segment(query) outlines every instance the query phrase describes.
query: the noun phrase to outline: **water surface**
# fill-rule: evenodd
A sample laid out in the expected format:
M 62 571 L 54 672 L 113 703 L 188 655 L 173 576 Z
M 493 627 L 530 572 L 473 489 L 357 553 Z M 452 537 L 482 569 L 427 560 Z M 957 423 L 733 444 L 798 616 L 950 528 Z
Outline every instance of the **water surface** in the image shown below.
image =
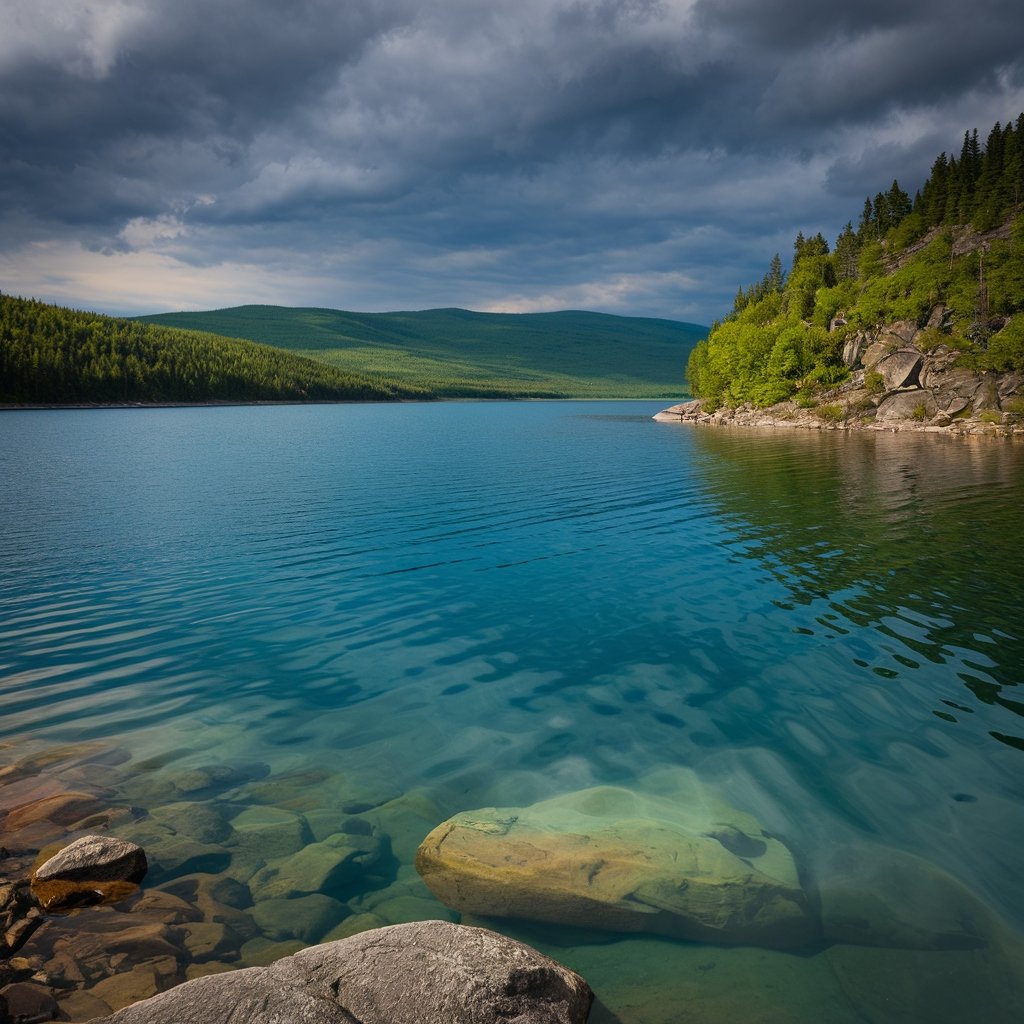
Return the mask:
M 816 885 L 837 849 L 863 845 L 919 856 L 966 888 L 1008 926 L 1000 950 L 1023 925 L 1024 703 L 1018 690 L 1024 664 L 1024 447 L 1001 439 L 696 429 L 651 422 L 652 403 L 583 402 L 16 412 L 0 416 L 0 732 L 8 755 L 83 739 L 115 743 L 131 754 L 125 796 L 148 811 L 183 798 L 174 780 L 194 767 L 220 763 L 248 771 L 252 782 L 211 798 L 237 814 L 247 802 L 299 808 L 305 813 L 363 813 L 387 834 L 395 857 L 389 875 L 348 894 L 353 909 L 388 919 L 443 912 L 416 883 L 411 854 L 428 829 L 459 809 L 520 805 L 593 784 L 639 785 L 654 770 L 683 765 L 787 841 Z M 982 1005 L 991 1020 L 1016 1019 L 1021 976 L 992 956 L 837 948 L 803 956 L 638 938 L 569 935 L 505 925 L 583 971 L 621 1024 L 662 1021 L 961 1020 Z

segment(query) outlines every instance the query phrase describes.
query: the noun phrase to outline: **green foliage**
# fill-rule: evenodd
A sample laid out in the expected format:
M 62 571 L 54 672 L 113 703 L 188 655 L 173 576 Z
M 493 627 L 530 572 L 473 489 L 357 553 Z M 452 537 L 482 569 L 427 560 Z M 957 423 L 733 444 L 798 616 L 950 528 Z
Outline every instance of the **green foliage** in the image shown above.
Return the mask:
M 424 397 L 424 393 L 347 373 L 297 355 L 246 341 L 148 325 L 0 295 L 0 402 L 45 404 L 167 402 L 392 400 L 403 397 Z
M 837 404 L 827 404 L 818 406 L 814 411 L 814 414 L 823 421 L 834 423 L 845 421 L 845 413 L 842 407 Z
M 962 359 L 965 364 L 977 370 L 993 370 L 997 372 L 1006 372 L 1011 371 L 1024 372 L 1024 313 L 1012 317 L 1002 329 L 988 339 L 985 347 L 968 342 L 963 345 L 965 351 Z
M 359 313 L 328 309 L 244 306 L 207 312 L 161 314 L 140 320 L 245 338 L 289 349 L 343 370 L 416 388 L 444 397 L 664 397 L 680 393 L 679 377 L 694 344 L 707 333 L 707 328 L 671 320 L 628 317 L 578 311 L 535 314 L 493 314 L 454 309 L 385 313 Z
M 880 395 L 885 389 L 885 378 L 880 372 L 872 370 L 865 373 L 864 382 L 864 386 L 870 395 Z
M 732 314 L 695 351 L 688 367 L 691 390 L 707 403 L 767 405 L 816 386 L 827 387 L 841 382 L 848 372 L 840 359 L 844 340 L 851 329 L 872 329 L 899 319 L 923 325 L 937 305 L 946 307 L 952 327 L 932 328 L 916 339 L 924 350 L 944 343 L 963 350 L 963 362 L 978 369 L 1024 371 L 1024 185 L 1024 117 L 1014 124 L 995 125 L 983 148 L 976 131 L 966 133 L 959 157 L 940 156 L 933 164 L 931 174 L 912 201 L 897 182 L 865 203 L 856 232 L 848 221 L 831 253 L 822 235 L 796 237 L 792 269 L 786 277 L 771 273 L 749 290 L 740 289 Z M 971 232 L 994 230 L 1012 220 L 1010 237 L 977 240 Z M 864 385 L 871 394 L 884 388 L 879 375 L 868 374 Z M 841 312 L 847 325 L 827 330 Z
M 928 412 L 927 407 L 924 402 L 916 404 L 912 414 L 914 420 L 919 421 L 923 421 L 927 418 Z
M 1003 418 L 1000 412 L 993 410 L 985 410 L 978 417 L 981 422 L 989 424 L 1001 424 Z

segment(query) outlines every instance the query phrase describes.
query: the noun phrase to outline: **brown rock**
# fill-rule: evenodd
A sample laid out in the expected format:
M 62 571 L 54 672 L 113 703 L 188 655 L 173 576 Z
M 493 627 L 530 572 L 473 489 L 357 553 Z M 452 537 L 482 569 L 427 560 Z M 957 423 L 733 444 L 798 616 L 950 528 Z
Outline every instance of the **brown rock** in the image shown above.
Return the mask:
M 129 971 L 104 978 L 88 990 L 89 994 L 109 1005 L 114 1011 L 155 995 L 161 990 L 161 979 L 154 967 L 149 965 L 140 965 Z
M 237 959 L 242 942 L 241 937 L 229 927 L 221 923 L 211 922 L 188 923 L 182 928 L 184 945 L 194 961 L 199 963 L 215 959 L 223 961 Z
M 112 1008 L 104 1001 L 86 991 L 74 991 L 58 998 L 58 1005 L 64 1019 L 71 1021 L 86 1022 L 109 1014 Z
M 134 892 L 148 869 L 145 853 L 138 845 L 114 837 L 89 835 L 81 837 L 47 860 L 37 869 L 32 878 L 32 891 L 41 906 L 48 910 L 85 903 L 115 902 Z
M 33 823 L 44 820 L 60 825 L 69 825 L 103 809 L 102 803 L 92 794 L 77 792 L 62 792 L 51 796 L 47 796 L 22 805 L 9 812 L 4 822 L 5 830 L 15 831 Z
M 58 1006 L 50 991 L 43 986 L 27 982 L 17 982 L 0 989 L 0 1020 L 9 1021 L 13 1024 L 34 1024 L 55 1019 L 58 1012 Z

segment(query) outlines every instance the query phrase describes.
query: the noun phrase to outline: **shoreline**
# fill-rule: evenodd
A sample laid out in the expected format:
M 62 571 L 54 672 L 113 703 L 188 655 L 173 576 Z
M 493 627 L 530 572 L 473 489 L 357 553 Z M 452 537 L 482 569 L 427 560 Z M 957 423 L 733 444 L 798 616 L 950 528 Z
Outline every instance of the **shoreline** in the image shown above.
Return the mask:
M 525 396 L 521 397 L 500 396 L 492 397 L 428 397 L 387 400 L 377 399 L 349 399 L 294 401 L 284 400 L 239 400 L 180 402 L 62 403 L 0 404 L 0 412 L 80 410 L 116 410 L 194 408 L 211 408 L 334 405 L 390 405 L 483 402 L 504 403 L 551 402 L 661 402 L 674 400 L 665 396 L 640 397 L 630 396 L 571 396 L 559 398 Z
M 741 427 L 779 430 L 794 429 L 829 431 L 850 431 L 884 433 L 923 433 L 950 436 L 982 436 L 1024 440 L 1024 419 L 1011 418 L 1011 414 L 1003 414 L 1001 422 L 989 422 L 976 417 L 949 419 L 946 423 L 928 422 L 910 418 L 890 419 L 878 423 L 873 417 L 849 416 L 839 419 L 824 418 L 813 409 L 802 408 L 791 400 L 764 408 L 758 408 L 748 404 L 733 408 L 723 407 L 711 412 L 705 412 L 698 398 L 661 410 L 653 417 L 655 421 L 719 427 Z

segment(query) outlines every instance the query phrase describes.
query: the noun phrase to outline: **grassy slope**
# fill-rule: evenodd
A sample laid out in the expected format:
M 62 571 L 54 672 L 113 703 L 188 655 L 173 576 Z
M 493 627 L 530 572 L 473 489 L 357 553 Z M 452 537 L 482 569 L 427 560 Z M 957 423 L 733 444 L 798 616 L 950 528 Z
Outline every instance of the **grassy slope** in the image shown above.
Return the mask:
M 442 396 L 503 395 L 546 397 L 668 397 L 683 392 L 684 369 L 690 350 L 707 329 L 691 324 L 661 319 L 623 317 L 580 311 L 533 314 L 488 314 L 455 309 L 384 313 L 356 313 L 335 310 L 252 305 L 204 312 L 162 314 L 139 318 L 146 322 L 240 337 L 286 348 L 348 371 L 430 390 Z

